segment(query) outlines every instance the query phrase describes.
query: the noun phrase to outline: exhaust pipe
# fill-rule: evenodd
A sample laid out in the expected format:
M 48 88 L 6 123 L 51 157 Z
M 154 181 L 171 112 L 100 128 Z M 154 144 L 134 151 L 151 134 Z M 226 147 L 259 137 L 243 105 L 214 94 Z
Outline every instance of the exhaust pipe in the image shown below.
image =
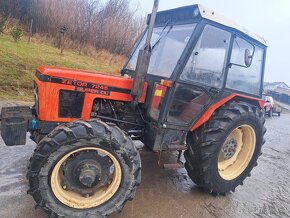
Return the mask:
M 151 40 L 153 32 L 155 22 L 159 4 L 159 0 L 155 0 L 152 12 L 150 19 L 150 23 L 149 25 L 148 32 L 144 46 L 139 50 L 138 58 L 136 67 L 136 71 L 131 92 L 132 100 L 132 106 L 135 108 L 138 104 L 139 98 L 141 97 L 144 87 L 145 79 L 148 69 L 150 61 L 151 55 Z

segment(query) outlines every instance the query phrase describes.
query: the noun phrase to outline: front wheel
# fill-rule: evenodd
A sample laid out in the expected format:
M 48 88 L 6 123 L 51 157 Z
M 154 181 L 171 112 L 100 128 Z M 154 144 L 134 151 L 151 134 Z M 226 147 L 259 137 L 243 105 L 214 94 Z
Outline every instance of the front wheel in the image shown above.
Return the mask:
M 190 177 L 195 183 L 206 190 L 213 195 L 224 194 L 230 191 L 235 191 L 236 187 L 242 184 L 246 177 L 250 175 L 251 170 L 257 165 L 257 160 L 261 152 L 261 148 L 264 142 L 263 138 L 266 131 L 264 126 L 265 120 L 261 111 L 257 108 L 251 105 L 244 103 L 231 103 L 219 109 L 208 122 L 193 133 L 189 133 L 187 137 L 188 150 L 185 153 L 186 162 L 185 166 Z
M 140 183 L 141 175 L 141 163 L 139 154 L 130 138 L 121 130 L 113 124 L 109 125 L 100 121 L 95 120 L 88 122 L 79 121 L 61 126 L 57 128 L 40 142 L 36 149 L 34 154 L 30 161 L 28 176 L 30 189 L 29 190 L 38 206 L 42 208 L 52 216 L 65 217 L 105 217 L 115 212 L 120 212 L 125 204 L 127 200 L 132 200 L 135 194 L 136 188 Z

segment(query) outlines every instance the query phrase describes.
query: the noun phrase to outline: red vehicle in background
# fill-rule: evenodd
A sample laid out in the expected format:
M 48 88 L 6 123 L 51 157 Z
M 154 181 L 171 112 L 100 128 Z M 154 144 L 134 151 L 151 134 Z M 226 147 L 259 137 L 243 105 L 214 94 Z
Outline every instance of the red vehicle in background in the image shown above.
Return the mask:
M 264 112 L 265 116 L 266 114 L 270 117 L 272 117 L 274 113 L 278 115 L 279 116 L 281 115 L 281 111 L 282 111 L 280 107 L 276 104 L 274 100 L 271 96 L 263 95 L 263 99 L 266 101 L 264 107 Z

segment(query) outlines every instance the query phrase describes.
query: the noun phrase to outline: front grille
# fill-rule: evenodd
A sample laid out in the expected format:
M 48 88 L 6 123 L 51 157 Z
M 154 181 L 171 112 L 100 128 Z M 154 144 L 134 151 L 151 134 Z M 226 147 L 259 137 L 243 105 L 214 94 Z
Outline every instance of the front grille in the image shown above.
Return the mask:
M 73 91 L 61 90 L 59 96 L 59 116 L 62 118 L 81 118 L 84 101 L 85 95 L 85 94 L 86 93 Z

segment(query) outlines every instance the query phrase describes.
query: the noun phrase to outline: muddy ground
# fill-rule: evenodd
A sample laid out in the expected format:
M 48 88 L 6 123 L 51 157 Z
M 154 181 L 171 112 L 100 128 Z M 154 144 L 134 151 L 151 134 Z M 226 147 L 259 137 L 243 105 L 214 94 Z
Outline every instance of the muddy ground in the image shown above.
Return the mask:
M 128 203 L 121 214 L 116 214 L 112 216 L 113 218 L 126 217 L 142 217 L 146 218 L 153 217 L 232 217 L 290 217 L 290 114 L 282 114 L 282 117 L 276 117 L 268 118 L 266 124 L 268 131 L 266 135 L 266 143 L 263 148 L 263 154 L 259 160 L 259 165 L 252 172 L 252 176 L 245 181 L 244 186 L 238 188 L 236 192 L 223 197 L 213 197 L 202 192 L 190 179 L 184 169 L 176 170 L 165 170 L 158 167 L 157 163 L 158 155 L 144 150 L 141 153 L 143 166 L 142 177 L 142 183 L 138 190 L 134 201 Z M 6 147 L 0 138 L 0 217 L 24 217 L 37 218 L 48 217 L 45 213 L 40 210 L 33 209 L 35 204 L 31 196 L 26 195 L 27 183 L 25 176 L 28 160 L 34 150 L 35 144 L 29 140 L 26 146 L 14 147 L 10 148 Z M 175 155 L 167 155 L 167 159 L 172 159 Z M 8 104 L 0 101 L 0 106 L 6 105 Z

